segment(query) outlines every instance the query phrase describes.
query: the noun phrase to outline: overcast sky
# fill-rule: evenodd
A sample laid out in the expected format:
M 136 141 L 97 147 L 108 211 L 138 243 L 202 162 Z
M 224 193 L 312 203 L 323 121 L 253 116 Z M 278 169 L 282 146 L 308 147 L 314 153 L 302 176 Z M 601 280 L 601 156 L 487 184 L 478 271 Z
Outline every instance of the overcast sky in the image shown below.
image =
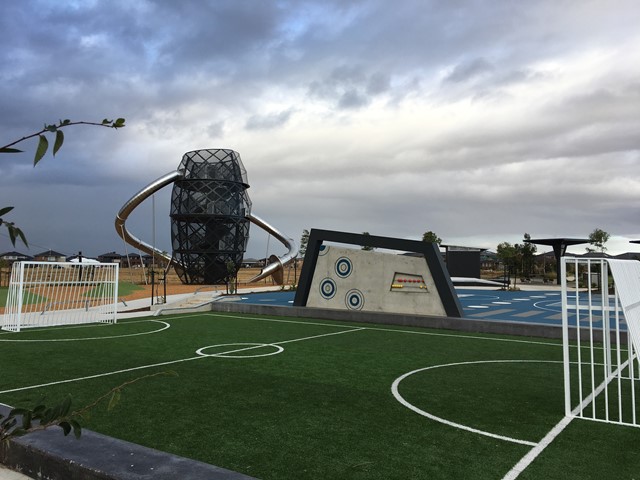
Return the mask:
M 253 212 L 298 241 L 303 229 L 320 228 L 415 239 L 434 230 L 446 243 L 494 249 L 500 241 L 521 242 L 525 231 L 535 237 L 586 237 L 597 227 L 610 233 L 609 252 L 640 251 L 640 246 L 627 241 L 640 238 L 640 8 L 638 0 L 542 0 L 522 2 L 507 0 L 317 0 L 102 0 L 4 0 L 0 20 L 3 42 L 0 52 L 0 146 L 60 119 L 98 121 L 125 116 L 127 127 L 121 130 L 78 126 L 65 130 L 66 142 L 55 158 L 49 153 L 35 169 L 32 164 L 36 141 L 22 142 L 23 154 L 0 156 L 0 206 L 13 205 L 16 209 L 4 219 L 17 222 L 33 245 L 15 249 L 32 255 L 49 248 L 68 254 L 81 250 L 87 255 L 126 251 L 112 224 L 119 209 L 138 190 L 177 167 L 184 152 L 204 148 L 228 148 L 238 151 L 248 172 Z M 155 216 L 150 200 L 141 205 L 127 224 L 132 233 L 164 250 L 170 251 L 169 206 L 170 186 L 155 196 Z M 252 225 L 248 256 L 263 256 L 267 249 L 267 237 Z M 2 229 L 0 252 L 14 250 Z M 282 252 L 272 239 L 268 249 Z M 582 245 L 569 251 L 585 252 Z

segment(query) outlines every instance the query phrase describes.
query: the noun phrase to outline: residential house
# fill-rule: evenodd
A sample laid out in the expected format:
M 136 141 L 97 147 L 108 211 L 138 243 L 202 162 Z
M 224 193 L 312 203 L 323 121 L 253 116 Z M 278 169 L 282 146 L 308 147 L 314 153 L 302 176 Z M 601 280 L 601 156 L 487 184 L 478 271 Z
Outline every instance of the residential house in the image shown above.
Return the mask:
M 35 261 L 46 262 L 65 262 L 67 257 L 63 254 L 52 250 L 48 250 L 37 254 L 33 257 Z
M 101 255 L 98 256 L 98 260 L 102 263 L 121 263 L 122 261 L 122 255 L 119 254 L 114 251 L 113 252 L 105 253 Z
M 12 265 L 14 262 L 21 261 L 32 261 L 33 257 L 14 251 L 6 252 L 0 255 L 0 262 L 3 262 L 8 265 Z

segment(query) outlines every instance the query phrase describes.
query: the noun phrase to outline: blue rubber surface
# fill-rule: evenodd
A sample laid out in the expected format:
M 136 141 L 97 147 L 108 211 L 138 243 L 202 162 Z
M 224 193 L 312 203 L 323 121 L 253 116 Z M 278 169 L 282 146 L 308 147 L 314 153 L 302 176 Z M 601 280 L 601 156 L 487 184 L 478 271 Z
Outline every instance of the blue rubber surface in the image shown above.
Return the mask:
M 555 325 L 562 325 L 562 318 L 561 295 L 560 290 L 518 291 L 484 290 L 460 288 L 456 290 L 464 312 L 464 318 Z M 237 297 L 237 302 L 252 304 L 265 304 L 281 306 L 292 306 L 296 292 L 269 292 L 248 294 Z M 570 313 L 569 317 L 571 322 L 575 315 Z

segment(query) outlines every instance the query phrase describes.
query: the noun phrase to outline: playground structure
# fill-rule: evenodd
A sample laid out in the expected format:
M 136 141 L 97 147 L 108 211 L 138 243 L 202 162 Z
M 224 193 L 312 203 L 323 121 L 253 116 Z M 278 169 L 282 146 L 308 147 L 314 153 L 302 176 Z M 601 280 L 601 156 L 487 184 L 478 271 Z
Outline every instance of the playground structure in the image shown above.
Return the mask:
M 125 242 L 146 253 L 161 257 L 174 267 L 184 284 L 225 284 L 233 277 L 241 265 L 249 236 L 249 223 L 253 223 L 272 235 L 289 250 L 281 257 L 271 256 L 271 263 L 250 281 L 255 282 L 270 276 L 278 277 L 284 266 L 293 261 L 297 254 L 295 242 L 262 219 L 251 212 L 251 203 L 247 191 L 249 187 L 246 171 L 237 152 L 226 149 L 205 149 L 185 153 L 177 170 L 162 176 L 141 190 L 125 203 L 116 216 L 115 229 Z M 151 195 L 169 184 L 174 184 L 171 199 L 171 234 L 173 254 L 170 255 L 132 235 L 126 228 L 126 220 L 138 205 Z
M 342 232 L 311 229 L 300 280 L 294 303 L 296 306 L 428 315 L 446 317 L 462 317 L 462 310 L 451 280 L 436 246 L 432 243 Z M 415 253 L 417 256 L 409 256 L 348 248 L 332 245 L 336 243 Z

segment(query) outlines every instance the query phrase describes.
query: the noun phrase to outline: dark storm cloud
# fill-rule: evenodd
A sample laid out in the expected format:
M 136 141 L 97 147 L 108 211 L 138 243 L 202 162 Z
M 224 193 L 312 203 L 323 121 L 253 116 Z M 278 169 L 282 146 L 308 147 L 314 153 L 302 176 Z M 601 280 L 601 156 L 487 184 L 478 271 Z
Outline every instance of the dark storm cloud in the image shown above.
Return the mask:
M 119 132 L 90 126 L 67 129 L 65 145 L 54 159 L 49 153 L 35 170 L 31 165 L 36 141 L 23 142 L 25 153 L 0 159 L 0 204 L 15 204 L 14 220 L 35 238 L 61 242 L 50 247 L 63 251 L 94 245 L 95 253 L 123 249 L 113 230 L 113 216 L 130 196 L 152 180 L 175 168 L 184 152 L 198 148 L 223 147 L 238 149 L 249 172 L 252 199 L 259 214 L 295 238 L 304 227 L 333 228 L 419 238 L 424 230 L 434 230 L 443 238 L 483 238 L 493 248 L 496 235 L 531 233 L 584 235 L 597 226 L 619 234 L 640 234 L 631 205 L 640 202 L 637 169 L 640 158 L 638 106 L 640 102 L 638 26 L 640 10 L 634 1 L 622 0 L 613 8 L 608 1 L 583 2 L 579 8 L 549 0 L 524 4 L 506 1 L 367 0 L 353 1 L 165 0 L 56 2 L 29 0 L 3 3 L 0 84 L 0 129 L 6 142 L 37 130 L 46 122 L 127 117 L 127 127 Z M 168 193 L 158 194 L 158 223 L 168 215 Z M 149 235 L 149 206 L 134 226 Z

